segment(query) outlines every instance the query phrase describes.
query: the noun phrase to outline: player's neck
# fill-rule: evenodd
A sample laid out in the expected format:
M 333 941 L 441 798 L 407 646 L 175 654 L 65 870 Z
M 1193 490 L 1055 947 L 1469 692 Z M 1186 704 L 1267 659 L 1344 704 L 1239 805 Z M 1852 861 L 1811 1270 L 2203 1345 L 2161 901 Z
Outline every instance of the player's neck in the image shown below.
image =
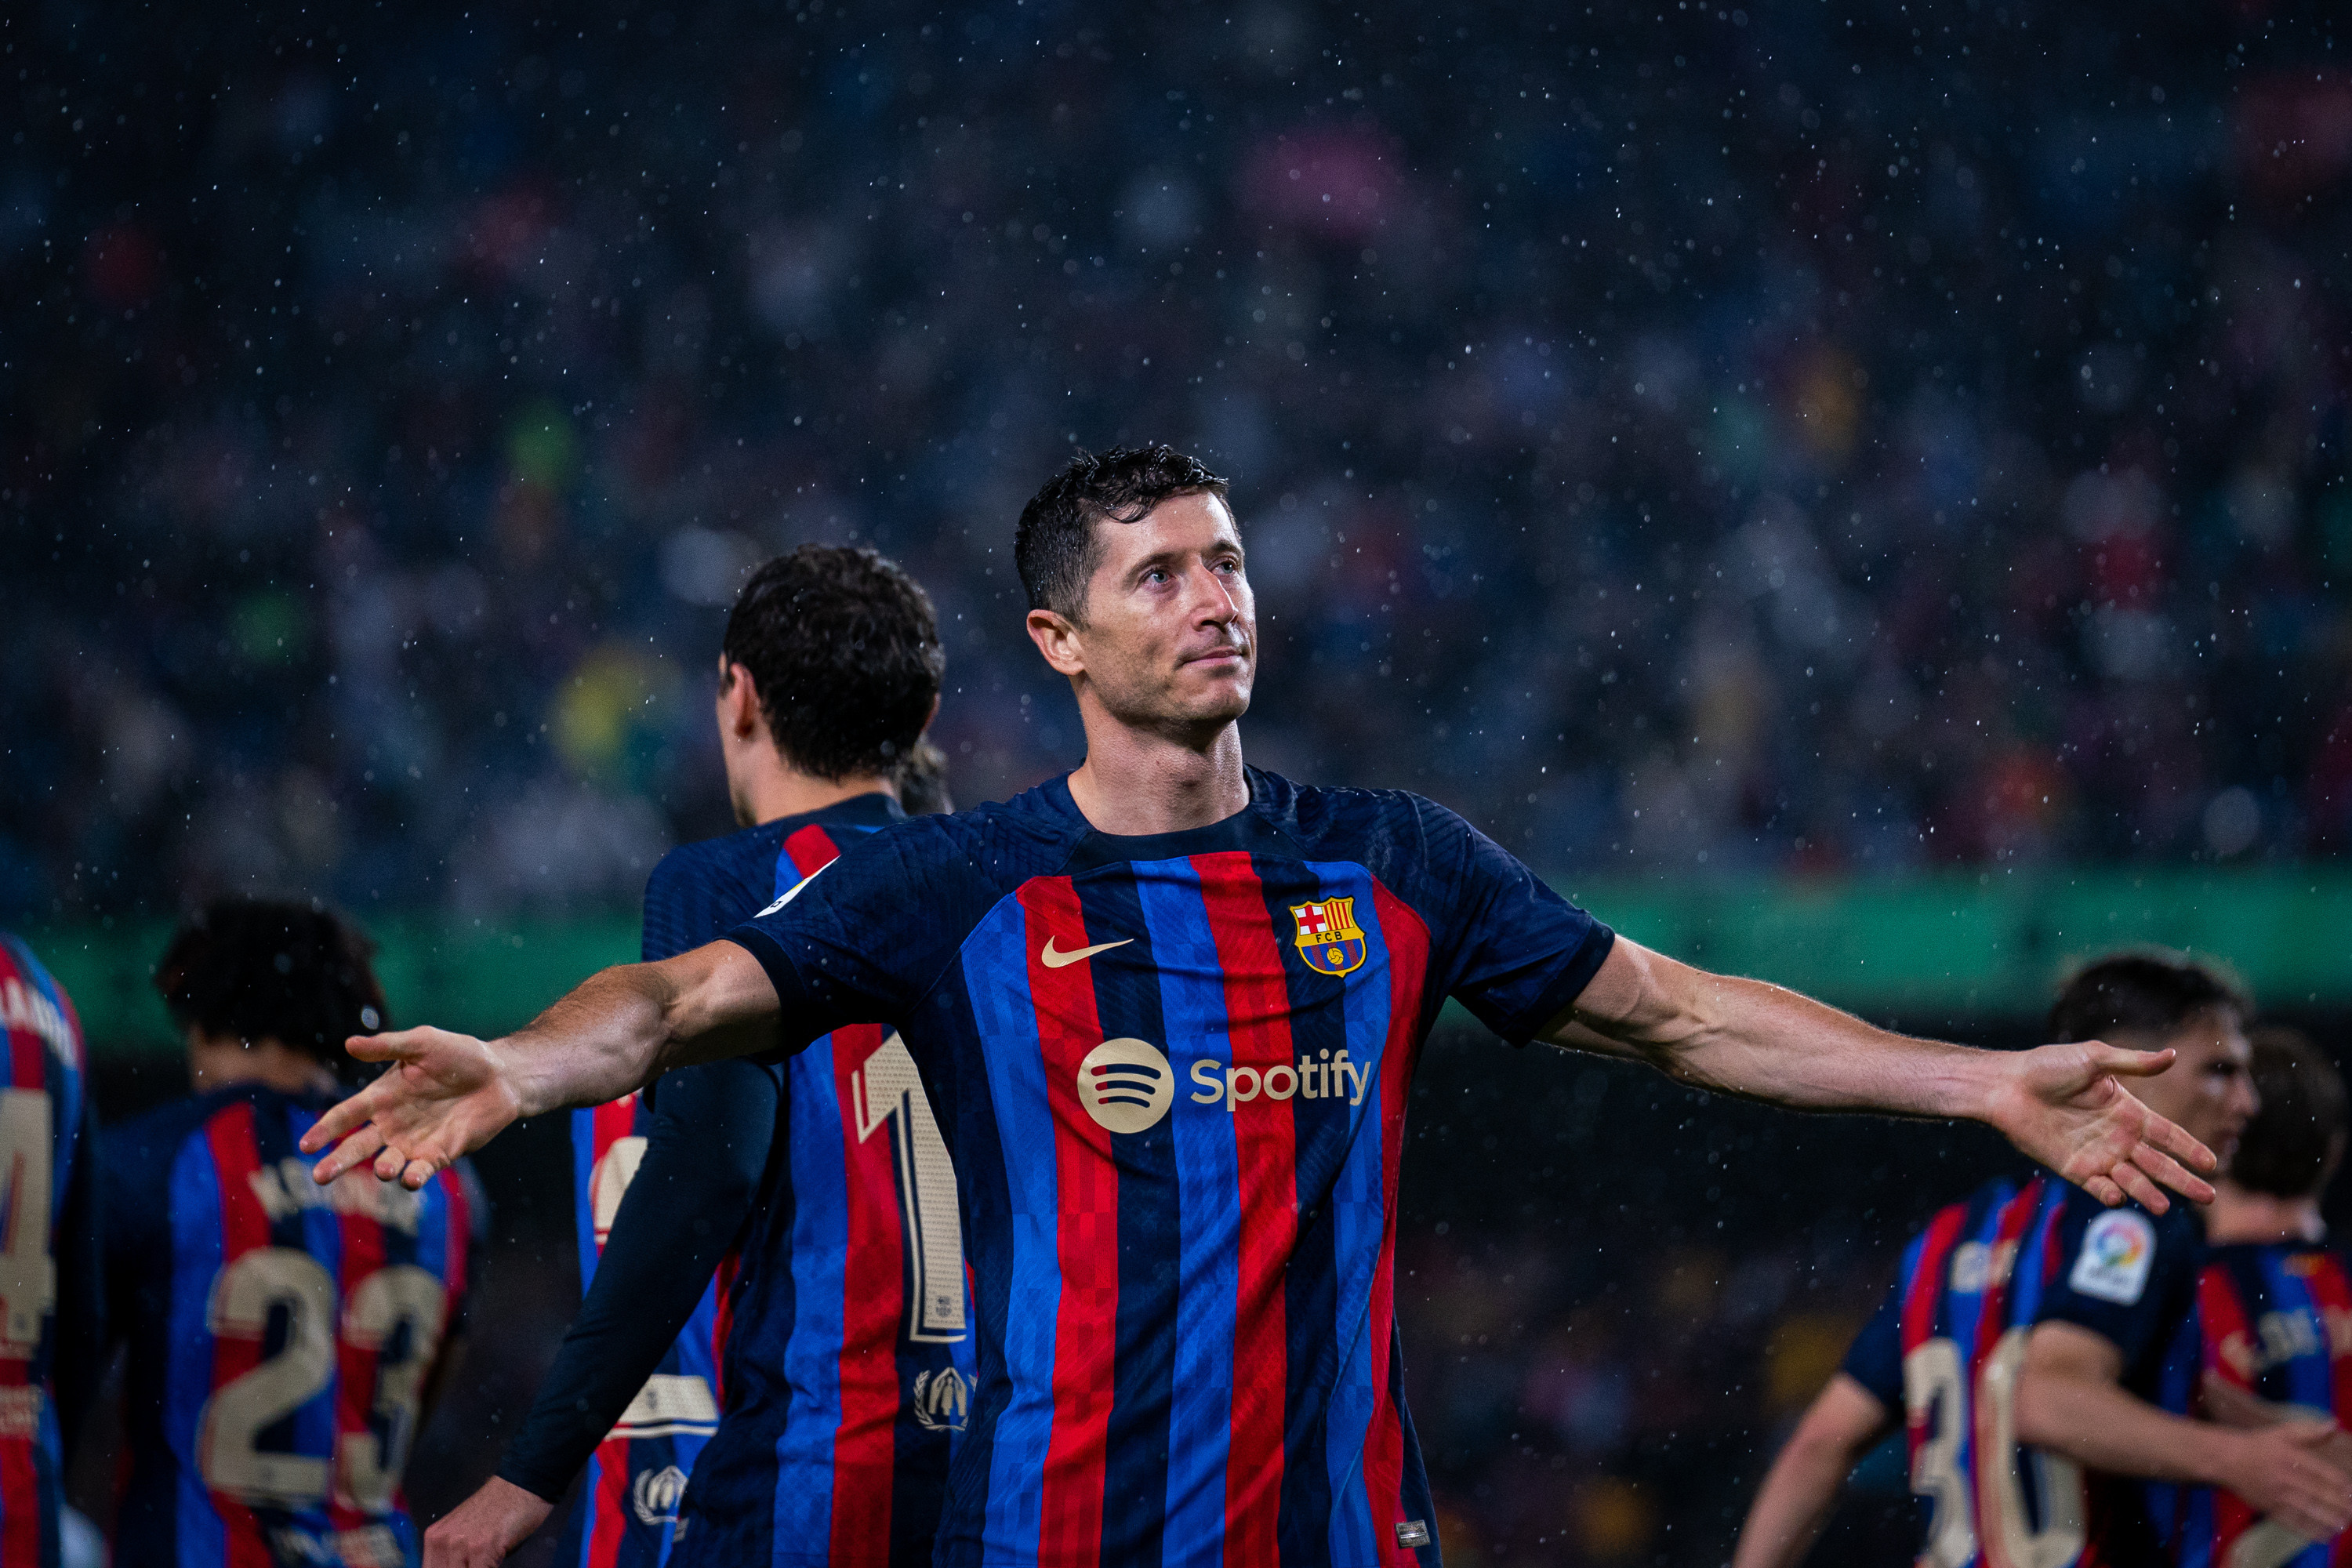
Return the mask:
M 188 1054 L 191 1085 L 200 1094 L 242 1084 L 257 1084 L 286 1094 L 332 1093 L 341 1087 L 331 1070 L 315 1059 L 272 1037 L 247 1042 L 226 1036 L 210 1036 L 191 1029 Z
M 1244 809 L 1249 801 L 1237 722 L 1229 722 L 1198 742 L 1132 728 L 1088 714 L 1087 759 L 1068 778 L 1073 801 L 1097 830 L 1122 837 L 1188 831 L 1218 823 Z
M 770 749 L 765 765 L 755 763 L 740 768 L 730 779 L 730 793 L 738 821 L 748 826 L 819 811 L 844 801 L 877 792 L 897 798 L 897 783 L 887 776 L 858 773 L 830 780 L 807 773 L 788 765 Z
M 2217 1184 L 2217 1197 L 2205 1215 L 2207 1240 L 2214 1245 L 2293 1241 L 2316 1242 L 2325 1237 L 2326 1226 L 2316 1196 L 2287 1198 L 2245 1191 L 2224 1180 Z

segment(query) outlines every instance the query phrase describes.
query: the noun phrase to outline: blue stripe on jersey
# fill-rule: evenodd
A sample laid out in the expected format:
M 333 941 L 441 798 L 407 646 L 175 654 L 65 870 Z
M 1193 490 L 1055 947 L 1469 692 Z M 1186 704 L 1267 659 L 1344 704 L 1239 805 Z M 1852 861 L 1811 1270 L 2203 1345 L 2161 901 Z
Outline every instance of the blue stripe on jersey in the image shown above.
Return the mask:
M 773 1506 L 773 1540 L 789 1550 L 818 1552 L 831 1540 L 835 1445 L 841 1419 L 840 1358 L 844 1336 L 845 1253 L 848 1246 L 845 1140 L 835 1083 L 834 1038 L 828 1035 L 793 1058 L 788 1067 L 788 1149 L 794 1200 L 789 1265 L 793 1283 L 793 1326 L 784 1362 L 794 1408 L 776 1443 L 777 1463 L 803 1484 L 777 1487 Z
M 1391 1027 L 1391 987 L 1390 943 L 1381 926 L 1372 879 L 1361 867 L 1341 863 L 1308 863 L 1321 884 L 1321 898 L 1355 896 L 1357 923 L 1366 933 L 1366 962 L 1349 980 L 1345 1004 L 1347 1054 L 1366 1085 L 1360 1101 L 1348 1110 L 1348 1152 L 1335 1184 L 1331 1203 L 1339 1301 L 1349 1303 L 1357 1314 L 1353 1323 L 1335 1325 L 1344 1355 L 1330 1397 L 1324 1460 L 1333 1499 L 1329 1546 L 1334 1562 L 1380 1561 L 1381 1557 L 1362 1466 L 1368 1435 L 1376 1412 L 1368 1317 L 1386 1226 L 1385 1164 L 1380 1118 L 1380 1070 Z
M 1028 981 L 1025 911 L 1008 898 L 991 911 L 965 941 L 961 956 L 996 1117 L 1012 1219 L 1012 1286 L 1000 1340 L 1013 1395 L 992 1424 L 985 1539 L 997 1552 L 1011 1547 L 1013 1567 L 1037 1561 L 1043 1500 L 1041 1486 L 1054 1417 L 1052 1396 L 1055 1338 L 1062 1286 L 1058 1258 L 1057 1183 L 1053 1139 L 1020 1139 L 1007 1126 L 1050 1114 L 1042 1043 Z
M 1174 1461 L 1169 1433 L 1175 1382 L 1176 1336 L 1164 1333 L 1165 1325 L 1177 1321 L 1182 1279 L 1167 1272 L 1164 1260 L 1181 1254 L 1182 1214 L 1167 1200 L 1181 1193 L 1175 1131 L 1166 1116 L 1140 1132 L 1108 1134 L 1118 1174 L 1118 1289 L 1109 1413 L 1105 1432 L 1101 1561 L 1162 1568 L 1171 1468 Z M 1078 888 L 1087 930 L 1139 933 L 1133 945 L 1137 964 L 1095 967 L 1091 974 L 1101 1037 L 1171 1043 L 1161 1002 L 1160 932 L 1150 923 L 1139 889 L 1167 873 L 1165 862 L 1139 868 L 1134 879 L 1089 879 Z
M 199 1134 L 186 1139 L 173 1163 L 170 1179 L 170 1211 L 173 1217 L 173 1279 L 211 1280 L 217 1277 L 223 1262 L 224 1238 L 219 1218 L 219 1176 L 208 1140 Z M 213 1392 L 215 1344 L 208 1324 L 209 1291 L 173 1290 L 170 1303 L 171 1336 L 164 1432 L 201 1434 L 201 1415 Z M 183 1454 L 175 1467 L 179 1482 L 175 1504 L 177 1559 L 181 1568 L 213 1568 L 226 1561 L 226 1526 L 198 1479 L 198 1454 Z
M 1174 1124 L 1180 1216 L 1178 1317 L 1170 1426 L 1166 1513 L 1167 1568 L 1221 1568 L 1233 1398 L 1233 1346 L 1238 1283 L 1239 1179 L 1234 1118 L 1179 1115 L 1168 1119 Z M 1141 907 L 1153 938 L 1168 1039 L 1186 1041 L 1187 1059 L 1174 1063 L 1180 1098 L 1198 1092 L 1189 1071 L 1202 1056 L 1231 1066 L 1222 971 L 1198 883 L 1188 861 L 1171 861 L 1138 880 Z
M 2324 1347 L 2327 1344 L 2327 1314 L 2311 1289 L 2307 1276 L 2284 1267 L 2291 1253 L 2284 1247 L 2265 1247 L 2259 1263 L 2267 1302 L 2247 1304 L 2260 1311 L 2304 1314 L 2316 1332 L 2317 1344 Z M 2318 1353 L 2291 1355 L 2285 1363 L 2285 1395 L 2287 1402 L 2329 1415 L 2334 1414 L 2333 1361 L 2323 1348 Z

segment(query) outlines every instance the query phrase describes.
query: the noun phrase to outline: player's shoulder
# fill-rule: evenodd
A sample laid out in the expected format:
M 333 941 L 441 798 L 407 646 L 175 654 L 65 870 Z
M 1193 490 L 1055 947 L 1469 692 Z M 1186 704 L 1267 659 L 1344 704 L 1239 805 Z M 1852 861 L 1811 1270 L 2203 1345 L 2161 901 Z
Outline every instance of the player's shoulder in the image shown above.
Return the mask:
M 741 876 L 748 870 L 772 868 L 782 835 L 782 823 L 762 824 L 715 837 L 681 843 L 666 853 L 656 863 L 647 880 L 647 900 L 688 888 L 703 889 L 718 879 Z
M 940 883 L 971 882 L 1005 889 L 1057 867 L 1086 835 L 1087 826 L 1068 803 L 1066 789 L 1056 793 L 1051 781 L 1004 801 L 987 803 L 955 813 L 928 814 L 890 822 L 844 845 L 841 858 L 827 869 L 838 886 L 876 879 L 934 889 Z
M 44 1039 L 51 1053 L 79 1071 L 84 1064 L 80 1025 L 69 996 L 24 940 L 11 932 L 0 931 L 0 1029 L 26 1029 Z
M 2071 1294 L 2119 1308 L 2132 1308 L 2151 1298 L 2151 1288 L 2160 1280 L 2192 1273 L 2206 1252 L 2200 1224 L 2187 1204 L 2176 1203 L 2160 1215 L 2132 1201 L 2113 1208 L 2068 1183 L 2056 1220 L 2063 1285 Z
M 1437 802 L 1410 791 L 1301 784 L 1254 766 L 1247 770 L 1254 808 L 1265 819 L 1309 851 L 1356 852 L 1426 853 L 1449 839 L 1468 840 L 1476 831 L 1461 816 Z
M 178 1099 L 102 1128 L 99 1135 L 103 1162 L 110 1173 L 121 1180 L 134 1182 L 144 1177 L 163 1178 L 191 1139 L 204 1132 L 214 1120 L 236 1106 L 251 1103 L 240 1090 L 233 1087 Z

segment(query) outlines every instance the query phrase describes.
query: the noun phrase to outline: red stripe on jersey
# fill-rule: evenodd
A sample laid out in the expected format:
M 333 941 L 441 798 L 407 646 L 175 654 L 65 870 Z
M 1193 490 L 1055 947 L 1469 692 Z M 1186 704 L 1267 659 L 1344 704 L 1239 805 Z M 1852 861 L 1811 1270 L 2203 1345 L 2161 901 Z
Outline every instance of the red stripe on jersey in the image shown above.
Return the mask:
M 271 1246 L 269 1221 L 253 1184 L 259 1165 L 252 1104 L 236 1100 L 214 1115 L 205 1129 L 215 1165 L 221 1208 L 222 1260 L 224 1271 L 247 1254 Z M 226 1568 L 270 1568 L 276 1560 L 252 1509 L 232 1495 L 215 1489 L 208 1494 L 224 1525 Z M 258 1339 L 215 1337 L 212 1386 L 217 1392 L 260 1364 L 264 1347 Z M 199 1433 L 199 1454 L 209 1448 L 207 1434 Z
M 2334 1415 L 2340 1427 L 2352 1416 L 2352 1344 L 2347 1344 L 2339 1332 L 2339 1325 L 2352 1324 L 2352 1279 L 2348 1279 L 2337 1254 L 2310 1254 L 2313 1269 L 2305 1278 L 2306 1287 L 2322 1315 L 2321 1331 L 2329 1348 Z M 2332 1543 L 2327 1560 L 2331 1565 L 2352 1563 L 2352 1531 L 2338 1535 Z
M 627 1533 L 630 1440 L 607 1438 L 596 1450 L 587 1531 L 585 1568 L 615 1568 Z
M 445 1330 L 456 1318 L 457 1310 L 468 1287 L 469 1251 L 475 1226 L 466 1185 L 455 1169 L 444 1169 L 438 1176 L 446 1200 L 445 1246 L 446 1255 L 441 1270 L 446 1294 Z
M 2259 1354 L 2262 1348 L 2228 1268 L 2215 1264 L 2202 1270 L 2198 1280 L 2198 1311 L 2202 1329 L 2204 1370 L 2236 1387 L 2250 1390 L 2252 1381 L 2245 1364 L 2245 1357 Z M 2214 1491 L 2214 1530 L 2212 1563 L 2227 1563 L 2232 1544 L 2255 1521 L 2255 1511 L 2233 1493 L 2216 1488 Z
M 1957 1204 L 1937 1211 L 1923 1238 L 1918 1264 L 1908 1285 L 1899 1320 L 1899 1342 L 1906 1362 L 1912 1352 L 1933 1335 L 1937 1305 L 1951 1251 L 1965 1216 L 1966 1205 Z M 1918 1451 L 1927 1436 L 1927 1423 L 1933 1417 L 1930 1409 L 1906 1410 L 1906 1449 L 1916 1463 Z
M 1384 1219 L 1368 1324 L 1373 1391 L 1373 1412 L 1363 1470 L 1378 1560 L 1411 1565 L 1418 1562 L 1414 1553 L 1399 1544 L 1395 1528 L 1401 1519 L 1404 1439 L 1397 1405 L 1402 1394 L 1390 1385 L 1394 1326 L 1394 1245 L 1402 1147 L 1409 1087 L 1423 1037 L 1421 1022 L 1430 944 L 1426 927 L 1416 913 L 1374 882 L 1374 903 L 1390 975 L 1390 1019 L 1380 1071 Z
M 1295 1244 L 1297 1213 L 1295 1121 L 1289 1102 L 1262 1098 L 1234 1114 L 1241 1224 L 1233 1341 L 1233 1401 L 1226 1475 L 1225 1562 L 1251 1564 L 1277 1562 L 1287 1377 L 1286 1268 Z M 1247 852 L 1225 852 L 1192 857 L 1223 977 L 1232 1068 L 1262 1076 L 1272 1067 L 1292 1067 L 1291 1004 L 1280 946 L 1255 869 Z
M 733 1328 L 733 1292 L 740 1271 L 740 1255 L 732 1249 L 721 1256 L 714 1279 L 714 1310 L 710 1345 L 715 1399 L 723 1412 L 726 1399 L 726 1347 Z
M 885 1037 L 879 1026 L 857 1025 L 835 1031 L 831 1037 L 835 1095 L 843 1129 L 847 1242 L 844 1265 L 843 1342 L 839 1363 L 840 1425 L 836 1430 L 833 1468 L 835 1504 L 831 1510 L 831 1561 L 841 1563 L 886 1562 L 890 1552 L 892 1475 L 899 1392 L 896 1343 L 902 1317 L 905 1268 L 892 1127 L 875 1124 L 864 1115 L 855 1079 Z
M 38 1563 L 41 1560 L 41 1501 L 33 1436 L 0 1437 L 0 1563 Z M 45 1043 L 32 1028 L 0 1028 L 9 1046 L 9 1084 L 20 1090 L 45 1090 L 47 1074 Z M 37 1226 L 36 1234 L 47 1234 L 52 1215 L 25 1212 L 24 1196 L 28 1187 L 20 1167 L 5 1173 L 12 1206 L 0 1216 L 0 1244 L 13 1254 L 17 1227 Z M 30 1384 L 30 1345 L 27 1358 L 0 1355 L 0 1388 L 25 1388 Z M 16 971 L 0 950 L 0 970 L 14 978 L 29 998 L 37 994 L 30 977 Z M 48 1158 L 55 1181 L 54 1146 L 18 1152 L 17 1161 Z
M 335 1405 L 339 1459 L 345 1445 L 356 1437 L 372 1440 L 371 1421 L 375 1401 L 380 1346 L 359 1344 L 350 1333 L 337 1333 L 338 1378 Z M 347 1311 L 367 1279 L 383 1267 L 386 1248 L 381 1226 L 373 1218 L 346 1211 L 337 1217 L 341 1233 L 341 1299 Z M 347 1505 L 347 1478 L 338 1473 L 331 1478 L 331 1522 L 339 1532 L 364 1524 L 370 1516 Z M 356 1173 L 350 1179 L 369 1179 Z
M 1113 1395 L 1118 1288 L 1118 1183 L 1108 1133 L 1083 1108 L 1076 1089 L 1082 1059 L 1103 1040 L 1088 962 L 1046 968 L 1041 955 L 1048 941 L 1067 951 L 1090 944 L 1076 891 L 1068 878 L 1031 880 L 1017 894 L 1026 918 L 1029 981 L 1055 1132 L 1060 1293 L 1052 1376 L 1053 1421 L 1042 1480 L 1039 1556 L 1057 1568 L 1097 1562 L 1101 1544 L 1105 1447 Z
M 783 851 L 802 879 L 812 876 L 839 857 L 840 848 L 821 826 L 811 824 L 797 830 L 784 839 Z

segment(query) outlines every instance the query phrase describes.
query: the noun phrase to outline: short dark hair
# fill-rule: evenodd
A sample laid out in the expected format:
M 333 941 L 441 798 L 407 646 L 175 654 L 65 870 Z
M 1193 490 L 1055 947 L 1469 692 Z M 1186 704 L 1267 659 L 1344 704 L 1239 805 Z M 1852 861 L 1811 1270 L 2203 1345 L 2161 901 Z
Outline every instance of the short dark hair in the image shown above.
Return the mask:
M 1135 522 L 1169 498 L 1202 492 L 1228 499 L 1228 483 L 1195 458 L 1160 443 L 1133 447 L 1115 447 L 1097 456 L 1081 449 L 1037 491 L 1023 510 L 1015 533 L 1015 564 L 1032 609 L 1049 609 L 1076 624 L 1082 621 L 1087 581 L 1100 558 L 1094 528 L 1097 521 Z
M 2343 1079 L 2329 1059 L 2302 1032 L 2281 1026 L 2265 1026 L 2253 1032 L 2251 1074 L 2262 1104 L 2242 1132 L 2228 1174 L 2234 1184 L 2249 1191 L 2292 1199 L 2315 1194 L 2326 1178 L 2345 1127 L 2347 1098 Z
M 810 543 L 770 560 L 751 574 L 730 614 L 722 646 L 724 657 L 751 672 L 772 739 L 795 767 L 822 778 L 894 773 L 922 735 L 941 689 L 946 661 L 934 610 L 927 594 L 904 570 L 870 549 Z
M 270 1038 L 338 1069 L 350 1067 L 342 1047 L 347 1037 L 378 1032 L 390 1022 L 383 989 L 371 966 L 375 945 L 359 929 L 320 904 L 230 897 L 208 903 L 183 921 L 163 953 L 153 982 L 177 1025 L 248 1042 Z
M 2243 1017 L 2250 1010 L 2246 997 L 2236 986 L 2212 970 L 2181 955 L 2161 952 L 2130 952 L 2102 957 L 2081 969 L 2065 984 L 2049 1016 L 2050 1038 L 2061 1042 L 2111 1038 L 2115 1034 L 2171 1034 L 2200 1011 L 2222 1007 Z

